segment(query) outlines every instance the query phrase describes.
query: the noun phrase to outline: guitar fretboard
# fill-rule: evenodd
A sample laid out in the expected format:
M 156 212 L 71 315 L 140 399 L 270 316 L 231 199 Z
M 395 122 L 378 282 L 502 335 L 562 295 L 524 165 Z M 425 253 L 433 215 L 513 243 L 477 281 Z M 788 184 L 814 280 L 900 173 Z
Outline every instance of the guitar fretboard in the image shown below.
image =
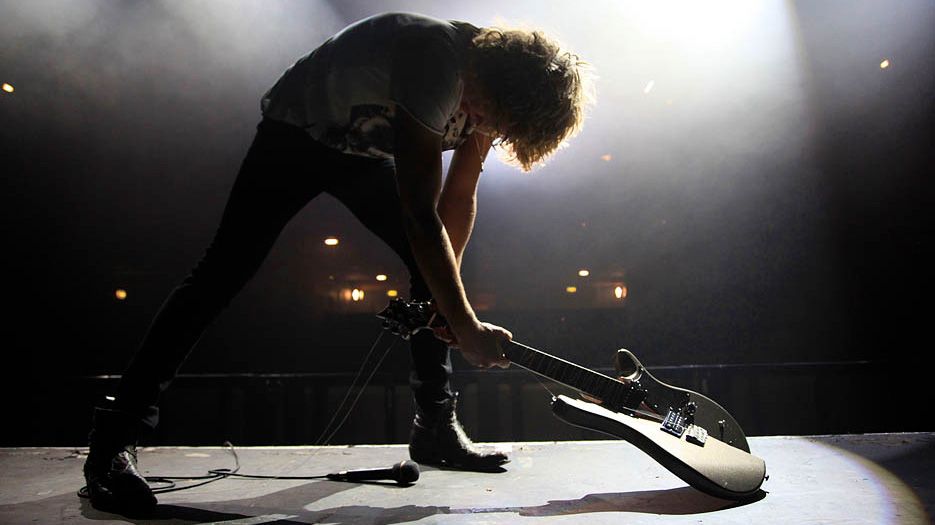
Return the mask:
M 535 373 L 602 400 L 605 407 L 612 409 L 626 408 L 636 409 L 645 396 L 644 391 L 610 377 L 514 341 L 505 344 L 504 353 L 511 362 Z

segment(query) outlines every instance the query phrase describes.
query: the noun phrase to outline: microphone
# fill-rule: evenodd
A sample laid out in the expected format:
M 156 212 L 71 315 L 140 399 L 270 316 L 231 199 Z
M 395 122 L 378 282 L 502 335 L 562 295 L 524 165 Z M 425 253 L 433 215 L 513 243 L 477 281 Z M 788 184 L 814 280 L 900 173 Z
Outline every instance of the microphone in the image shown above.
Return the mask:
M 405 460 L 389 468 L 382 468 L 351 470 L 347 470 L 329 474 L 326 477 L 331 480 L 338 481 L 355 481 L 378 480 L 385 480 L 390 479 L 401 485 L 414 483 L 419 477 L 419 466 L 413 461 Z

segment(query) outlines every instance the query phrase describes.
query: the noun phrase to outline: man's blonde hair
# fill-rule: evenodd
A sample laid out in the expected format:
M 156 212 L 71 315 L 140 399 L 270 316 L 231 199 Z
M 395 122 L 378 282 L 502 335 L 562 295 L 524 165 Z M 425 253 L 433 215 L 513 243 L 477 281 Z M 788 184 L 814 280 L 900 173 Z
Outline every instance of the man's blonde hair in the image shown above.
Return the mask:
M 555 42 L 539 31 L 529 31 L 518 29 L 482 28 L 474 38 L 470 56 L 473 78 L 490 107 L 495 126 L 510 160 L 517 162 L 525 172 L 543 161 L 565 141 L 581 129 L 586 108 L 592 101 L 589 66 L 576 55 L 565 51 Z

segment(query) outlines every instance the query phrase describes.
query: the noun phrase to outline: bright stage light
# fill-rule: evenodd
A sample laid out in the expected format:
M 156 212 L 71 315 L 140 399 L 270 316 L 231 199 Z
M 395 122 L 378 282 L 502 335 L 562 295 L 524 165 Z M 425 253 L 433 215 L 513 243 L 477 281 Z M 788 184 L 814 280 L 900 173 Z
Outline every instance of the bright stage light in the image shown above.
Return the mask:
M 880 64 L 879 66 L 881 69 L 885 69 L 889 67 L 890 63 L 891 62 L 887 59 L 884 59 Z
M 383 274 L 380 274 L 376 275 L 376 280 L 379 281 L 385 281 L 388 279 L 387 275 Z
M 388 297 L 397 297 L 398 295 L 398 291 L 394 289 L 391 289 L 387 291 L 386 294 Z
M 627 297 L 627 288 L 624 286 L 617 286 L 614 290 L 614 295 L 616 299 L 623 299 Z
M 586 277 L 590 275 L 590 274 L 589 270 L 585 269 L 581 269 L 578 271 L 578 275 L 581 277 Z
M 720 0 L 708 2 L 686 2 L 678 0 L 661 0 L 656 2 L 646 2 L 627 4 L 626 13 L 649 35 L 661 42 L 683 42 L 695 45 L 718 46 L 734 41 L 746 31 L 750 31 L 751 23 L 766 7 L 759 2 L 750 2 L 743 0 Z
M 351 293 L 351 299 L 356 302 L 359 301 L 363 300 L 364 296 L 364 291 L 359 289 L 353 289 Z
M 567 292 L 565 293 L 573 294 L 577 292 L 577 287 L 573 286 L 567 286 L 565 290 Z
M 335 237 L 329 237 L 324 240 L 324 244 L 328 246 L 335 246 L 339 244 L 339 240 Z
M 13 93 L 15 88 L 11 85 L 7 83 L 3 83 L 2 86 L 2 90 L 5 92 L 9 93 Z
M 114 293 L 116 299 L 121 301 L 126 299 L 127 298 L 127 294 L 126 290 L 122 289 L 116 289 Z

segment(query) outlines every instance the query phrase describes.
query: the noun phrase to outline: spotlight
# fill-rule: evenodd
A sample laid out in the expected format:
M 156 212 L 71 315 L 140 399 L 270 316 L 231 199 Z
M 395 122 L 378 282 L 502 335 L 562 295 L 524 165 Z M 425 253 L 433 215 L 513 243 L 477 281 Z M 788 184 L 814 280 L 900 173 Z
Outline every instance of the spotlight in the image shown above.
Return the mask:
M 11 85 L 7 83 L 3 83 L 2 86 L 2 90 L 5 92 L 9 93 L 13 93 L 15 88 Z
M 884 59 L 880 64 L 879 66 L 881 69 L 885 69 L 889 67 L 890 63 L 891 62 L 887 59 Z
M 576 293 L 577 291 L 577 287 L 573 286 L 567 286 L 565 290 L 567 293 L 572 294 Z
M 580 269 L 578 272 L 578 276 L 582 277 L 586 277 L 590 275 L 590 274 L 589 270 L 585 269 Z
M 126 299 L 127 298 L 127 294 L 126 290 L 122 289 L 116 289 L 114 293 L 116 299 L 121 301 Z
M 388 279 L 387 275 L 383 274 L 380 274 L 376 275 L 376 280 L 379 281 L 385 281 Z
M 335 237 L 329 237 L 324 240 L 324 244 L 328 246 L 335 246 L 339 244 L 339 240 Z
M 398 291 L 394 289 L 391 289 L 387 291 L 386 294 L 388 297 L 397 297 L 398 295 Z

